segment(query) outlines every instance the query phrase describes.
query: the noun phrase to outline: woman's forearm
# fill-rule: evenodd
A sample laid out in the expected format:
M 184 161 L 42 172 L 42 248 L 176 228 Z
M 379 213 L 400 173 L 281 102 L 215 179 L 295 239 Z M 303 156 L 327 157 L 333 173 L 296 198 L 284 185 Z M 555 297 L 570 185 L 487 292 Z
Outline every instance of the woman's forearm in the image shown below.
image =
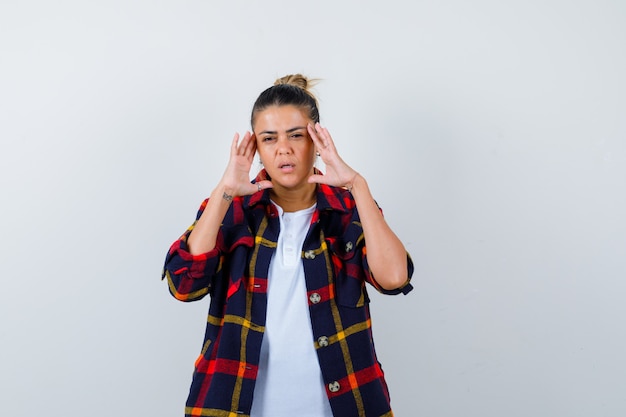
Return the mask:
M 187 243 L 189 251 L 192 255 L 196 255 L 206 253 L 214 249 L 216 245 L 219 229 L 227 212 L 232 200 L 232 191 L 230 194 L 224 185 L 220 183 L 211 194 L 204 211 L 201 215 L 188 238 Z
M 390 290 L 402 287 L 408 281 L 407 258 L 406 249 L 400 240 L 388 225 L 379 209 L 370 192 L 367 182 L 362 176 L 357 174 L 351 185 L 350 190 L 356 203 L 363 229 L 366 245 L 368 264 L 374 279 L 385 289 Z

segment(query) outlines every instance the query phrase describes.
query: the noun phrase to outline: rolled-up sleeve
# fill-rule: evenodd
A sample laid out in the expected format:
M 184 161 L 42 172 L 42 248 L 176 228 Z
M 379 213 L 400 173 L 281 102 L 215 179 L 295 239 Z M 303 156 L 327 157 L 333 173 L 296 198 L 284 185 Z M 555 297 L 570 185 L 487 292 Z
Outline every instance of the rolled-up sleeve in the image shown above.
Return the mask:
M 387 295 L 408 294 L 413 288 L 410 282 L 414 270 L 413 261 L 407 252 L 407 280 L 401 287 L 394 289 L 386 289 L 381 286 L 371 272 L 368 262 L 366 244 L 363 231 L 362 226 L 356 215 L 345 230 L 342 236 L 327 238 L 327 245 L 331 251 L 332 259 L 336 275 L 345 275 L 349 281 L 360 282 L 367 282 L 379 292 Z
M 405 295 L 409 293 L 413 288 L 410 282 L 414 271 L 414 266 L 411 257 L 407 252 L 407 281 L 401 286 L 399 288 L 388 290 L 384 288 L 376 281 L 375 277 L 371 273 L 367 264 L 367 259 L 365 255 L 363 255 L 363 260 L 362 261 L 364 266 L 366 281 L 370 283 L 377 291 L 383 294 L 390 295 L 404 294 Z M 363 250 L 363 254 L 366 252 Z
M 209 293 L 212 283 L 219 271 L 221 263 L 222 255 L 218 245 L 212 250 L 206 253 L 193 255 L 189 251 L 187 240 L 196 223 L 194 222 L 177 241 L 173 243 L 168 251 L 162 273 L 162 279 L 167 279 L 170 293 L 177 299 L 183 301 L 193 301 L 201 299 Z M 196 221 L 199 219 L 206 206 L 207 200 L 205 200 L 198 211 Z M 218 242 L 222 239 L 221 229 L 218 235 Z
M 162 279 L 167 279 L 170 293 L 177 299 L 183 301 L 194 301 L 202 298 L 209 293 L 213 279 L 218 272 L 221 258 L 220 251 L 216 248 L 206 253 L 197 255 L 192 255 L 188 250 L 186 240 L 187 234 L 172 245 L 166 257 L 162 275 Z
M 406 253 L 407 261 L 407 280 L 400 287 L 393 289 L 385 289 L 379 284 L 369 268 L 367 257 L 367 250 L 360 220 L 358 216 L 358 213 L 355 209 L 353 220 L 351 225 L 348 229 L 348 234 L 356 235 L 358 232 L 358 238 L 356 239 L 361 268 L 363 269 L 363 276 L 364 280 L 374 287 L 379 293 L 389 295 L 408 294 L 413 288 L 410 282 L 414 271 L 414 266 L 411 258 L 408 252 Z M 357 229 L 359 232 L 352 231 L 351 233 L 349 229 Z M 379 208 L 381 212 L 382 215 L 382 209 Z M 354 226 L 358 224 L 358 228 Z

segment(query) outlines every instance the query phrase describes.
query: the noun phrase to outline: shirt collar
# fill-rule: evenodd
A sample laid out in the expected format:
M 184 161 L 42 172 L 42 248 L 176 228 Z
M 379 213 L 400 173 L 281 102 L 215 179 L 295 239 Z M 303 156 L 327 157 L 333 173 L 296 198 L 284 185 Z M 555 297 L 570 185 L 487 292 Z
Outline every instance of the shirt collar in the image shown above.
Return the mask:
M 317 184 L 317 209 L 321 211 L 328 210 L 333 210 L 345 213 L 354 206 L 354 202 L 349 194 L 345 189 L 324 184 Z M 248 196 L 244 197 L 244 204 L 250 207 L 260 204 L 267 206 L 271 205 L 269 188 Z M 262 180 L 272 180 L 265 169 L 262 169 L 252 182 L 255 183 Z M 314 174 L 323 175 L 321 171 L 314 167 Z

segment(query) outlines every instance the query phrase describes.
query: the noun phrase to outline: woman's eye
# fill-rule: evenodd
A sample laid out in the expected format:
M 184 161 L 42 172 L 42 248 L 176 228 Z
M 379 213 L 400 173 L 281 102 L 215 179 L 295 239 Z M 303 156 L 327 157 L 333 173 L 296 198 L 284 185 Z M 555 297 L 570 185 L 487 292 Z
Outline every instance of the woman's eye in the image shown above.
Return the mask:
M 295 139 L 303 137 L 303 134 L 299 133 L 294 133 L 296 134 L 291 135 L 291 138 L 295 138 Z
M 266 142 L 271 141 L 275 138 L 271 137 L 264 137 L 263 140 L 263 142 Z

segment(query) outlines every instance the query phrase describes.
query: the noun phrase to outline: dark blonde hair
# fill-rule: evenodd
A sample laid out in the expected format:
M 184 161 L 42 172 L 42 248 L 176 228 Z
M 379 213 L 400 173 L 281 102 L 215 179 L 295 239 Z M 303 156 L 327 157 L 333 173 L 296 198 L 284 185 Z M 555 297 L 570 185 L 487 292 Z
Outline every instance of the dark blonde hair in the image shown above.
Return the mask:
M 251 125 L 254 129 L 255 116 L 260 112 L 271 106 L 277 106 L 292 105 L 306 110 L 309 117 L 315 124 L 320 120 L 317 100 L 309 89 L 316 84 L 317 80 L 311 80 L 301 74 L 291 74 L 277 79 L 272 87 L 270 87 L 262 92 L 254 103 L 251 116 Z

